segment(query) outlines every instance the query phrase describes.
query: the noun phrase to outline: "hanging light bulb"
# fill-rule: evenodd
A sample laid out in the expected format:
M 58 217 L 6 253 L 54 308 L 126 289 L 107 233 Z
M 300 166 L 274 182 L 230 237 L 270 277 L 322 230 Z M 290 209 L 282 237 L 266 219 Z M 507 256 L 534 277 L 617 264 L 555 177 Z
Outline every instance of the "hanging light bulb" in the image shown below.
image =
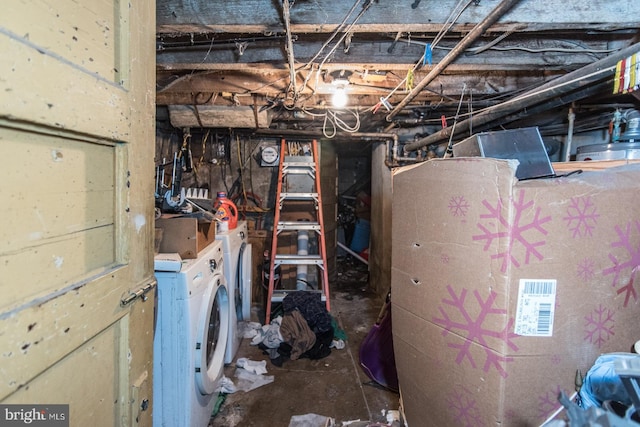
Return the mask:
M 349 81 L 334 81 L 335 88 L 332 97 L 332 105 L 336 108 L 344 108 L 348 102 L 348 98 L 346 88 Z

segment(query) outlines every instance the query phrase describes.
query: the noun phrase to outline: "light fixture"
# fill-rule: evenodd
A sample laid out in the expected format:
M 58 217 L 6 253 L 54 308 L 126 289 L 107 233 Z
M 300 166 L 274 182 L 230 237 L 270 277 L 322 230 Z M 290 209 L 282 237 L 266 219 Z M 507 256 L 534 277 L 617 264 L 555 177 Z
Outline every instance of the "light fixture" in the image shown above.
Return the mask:
M 334 86 L 332 98 L 332 105 L 336 108 L 345 108 L 348 102 L 347 90 L 348 80 L 337 79 L 339 80 L 334 80 L 333 85 Z

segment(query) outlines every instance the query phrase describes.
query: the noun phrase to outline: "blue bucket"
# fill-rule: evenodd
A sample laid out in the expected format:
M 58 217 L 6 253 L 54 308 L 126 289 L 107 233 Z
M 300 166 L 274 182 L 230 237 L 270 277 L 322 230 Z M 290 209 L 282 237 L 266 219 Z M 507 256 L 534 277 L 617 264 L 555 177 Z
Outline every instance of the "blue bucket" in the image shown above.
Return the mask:
M 369 247 L 370 227 L 370 222 L 364 219 L 358 218 L 356 222 L 353 236 L 350 245 L 350 249 L 358 254 Z

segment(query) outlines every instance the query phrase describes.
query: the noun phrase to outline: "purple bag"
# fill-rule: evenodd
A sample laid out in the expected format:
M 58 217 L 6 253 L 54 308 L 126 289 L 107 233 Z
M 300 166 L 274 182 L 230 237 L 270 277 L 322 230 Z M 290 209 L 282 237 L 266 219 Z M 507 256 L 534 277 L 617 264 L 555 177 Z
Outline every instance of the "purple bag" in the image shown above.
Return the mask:
M 382 308 L 376 322 L 363 341 L 360 347 L 359 354 L 360 364 L 367 376 L 377 383 L 391 390 L 395 391 L 399 391 L 393 345 L 391 315 L 391 307 L 390 294 L 388 294 L 385 303 Z

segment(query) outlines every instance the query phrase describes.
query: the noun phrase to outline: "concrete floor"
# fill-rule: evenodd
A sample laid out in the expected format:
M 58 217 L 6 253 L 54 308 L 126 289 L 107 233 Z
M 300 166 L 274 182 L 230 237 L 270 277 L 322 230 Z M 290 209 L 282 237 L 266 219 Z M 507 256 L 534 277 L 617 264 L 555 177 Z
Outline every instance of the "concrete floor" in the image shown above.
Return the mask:
M 301 359 L 285 362 L 281 368 L 273 365 L 268 356 L 255 346 L 250 345 L 250 339 L 243 339 L 235 359 L 243 357 L 255 361 L 267 360 L 267 375 L 275 377 L 273 382 L 250 391 L 228 394 L 218 413 L 212 419 L 210 427 L 256 426 L 287 427 L 293 416 L 316 414 L 334 419 L 336 426 L 388 426 L 386 414 L 388 410 L 397 410 L 399 406 L 399 395 L 381 387 L 367 377 L 360 367 L 358 354 L 361 343 L 375 322 L 383 302 L 368 289 L 366 266 L 346 259 L 339 262 L 339 279 L 331 285 L 331 313 L 348 337 L 344 350 L 333 349 L 329 356 L 319 360 Z M 235 364 L 225 367 L 225 375 L 234 381 Z M 309 427 L 316 424 L 304 424 Z

